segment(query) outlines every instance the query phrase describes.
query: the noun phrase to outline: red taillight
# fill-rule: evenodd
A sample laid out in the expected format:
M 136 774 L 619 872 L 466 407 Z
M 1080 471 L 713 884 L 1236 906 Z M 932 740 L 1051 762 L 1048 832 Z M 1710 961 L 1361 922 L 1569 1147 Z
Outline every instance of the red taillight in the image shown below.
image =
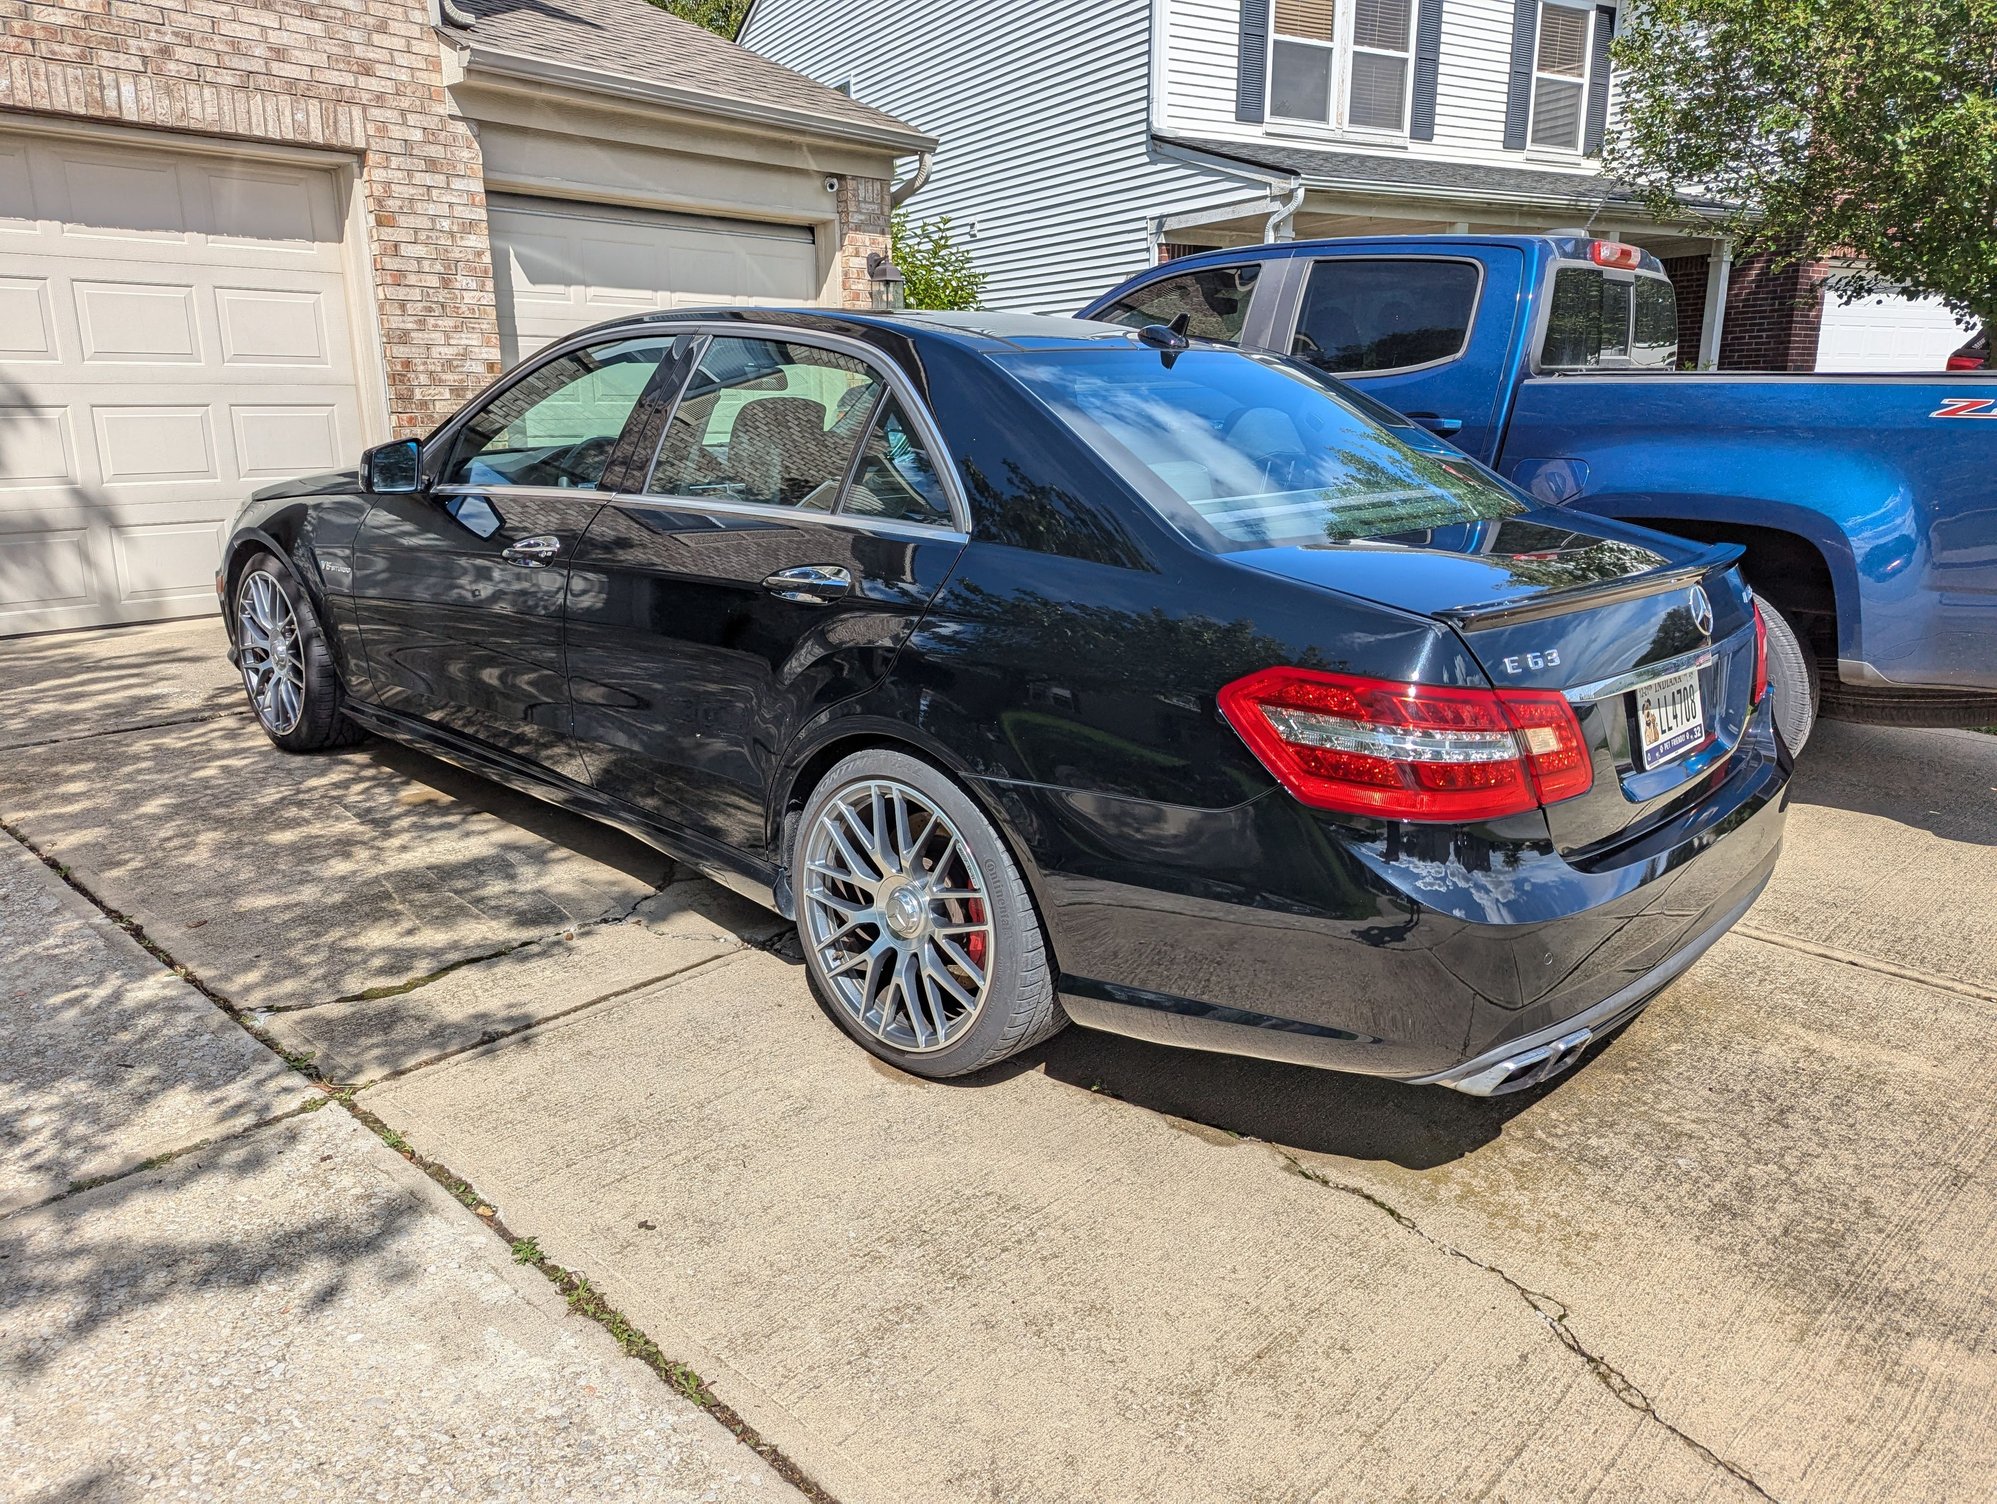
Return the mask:
M 1767 628 L 1759 600 L 1752 602 L 1755 632 L 1755 655 L 1753 685 L 1751 705 L 1759 705 L 1767 692 L 1768 679 Z
M 1630 244 L 1598 240 L 1591 243 L 1591 258 L 1597 265 L 1622 269 L 1635 270 L 1641 268 L 1643 252 L 1640 247 Z
M 1950 355 L 1945 365 L 1948 371 L 1971 371 L 1984 369 L 1984 361 L 1979 357 L 1957 353 Z
M 1224 687 L 1218 696 L 1222 713 L 1258 758 L 1288 791 L 1312 807 L 1424 822 L 1478 820 L 1519 813 L 1585 792 L 1592 785 L 1593 767 L 1574 712 L 1563 696 L 1554 691 L 1459 688 L 1394 682 L 1281 666 L 1257 672 Z

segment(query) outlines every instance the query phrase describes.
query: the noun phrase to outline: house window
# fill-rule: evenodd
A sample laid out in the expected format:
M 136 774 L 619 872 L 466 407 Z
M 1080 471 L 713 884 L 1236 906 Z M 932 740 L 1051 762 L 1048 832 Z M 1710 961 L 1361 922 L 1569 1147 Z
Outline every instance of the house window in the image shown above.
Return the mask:
M 1413 32 L 1413 0 L 1275 0 L 1272 6 L 1269 115 L 1273 118 L 1404 134 L 1407 128 Z
M 1277 0 L 1272 9 L 1271 95 L 1269 113 L 1280 117 L 1328 124 L 1332 122 L 1333 79 L 1335 70 L 1335 0 Z
M 1409 0 L 1355 0 L 1348 121 L 1354 127 L 1405 133 L 1412 33 L 1412 5 Z
M 1553 3 L 1542 3 L 1540 9 L 1529 140 L 1532 146 L 1574 151 L 1580 150 L 1587 87 L 1593 12 Z

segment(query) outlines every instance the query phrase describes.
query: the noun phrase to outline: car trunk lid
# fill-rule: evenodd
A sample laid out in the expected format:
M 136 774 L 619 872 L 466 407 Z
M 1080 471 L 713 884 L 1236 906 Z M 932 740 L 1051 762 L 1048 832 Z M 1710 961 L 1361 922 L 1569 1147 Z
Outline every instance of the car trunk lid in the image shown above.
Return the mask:
M 1739 551 L 1731 545 L 1704 547 L 1593 519 L 1539 511 L 1404 534 L 1241 551 L 1228 556 L 1247 567 L 1427 616 L 1457 633 L 1497 689 L 1557 689 L 1574 707 L 1596 774 L 1588 792 L 1547 807 L 1554 842 L 1565 854 L 1605 854 L 1690 800 L 1728 760 L 1748 724 L 1756 652 L 1752 602 L 1732 565 Z

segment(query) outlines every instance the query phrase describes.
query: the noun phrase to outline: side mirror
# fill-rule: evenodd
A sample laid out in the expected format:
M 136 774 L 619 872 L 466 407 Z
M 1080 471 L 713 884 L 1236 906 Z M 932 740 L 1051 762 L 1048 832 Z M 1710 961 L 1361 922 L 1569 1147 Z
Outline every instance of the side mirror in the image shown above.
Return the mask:
M 422 489 L 422 467 L 421 448 L 418 440 L 408 439 L 375 446 L 362 456 L 361 477 L 366 490 L 378 494 L 413 493 Z

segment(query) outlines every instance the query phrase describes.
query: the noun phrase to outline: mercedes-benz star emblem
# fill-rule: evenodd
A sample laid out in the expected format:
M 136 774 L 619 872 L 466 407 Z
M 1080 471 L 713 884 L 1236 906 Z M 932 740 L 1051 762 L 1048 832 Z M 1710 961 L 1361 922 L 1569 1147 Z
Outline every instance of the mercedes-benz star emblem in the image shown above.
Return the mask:
M 1704 635 L 1710 636 L 1714 625 L 1714 613 L 1708 596 L 1703 587 L 1695 585 L 1690 589 L 1689 604 L 1693 620 L 1699 631 Z

